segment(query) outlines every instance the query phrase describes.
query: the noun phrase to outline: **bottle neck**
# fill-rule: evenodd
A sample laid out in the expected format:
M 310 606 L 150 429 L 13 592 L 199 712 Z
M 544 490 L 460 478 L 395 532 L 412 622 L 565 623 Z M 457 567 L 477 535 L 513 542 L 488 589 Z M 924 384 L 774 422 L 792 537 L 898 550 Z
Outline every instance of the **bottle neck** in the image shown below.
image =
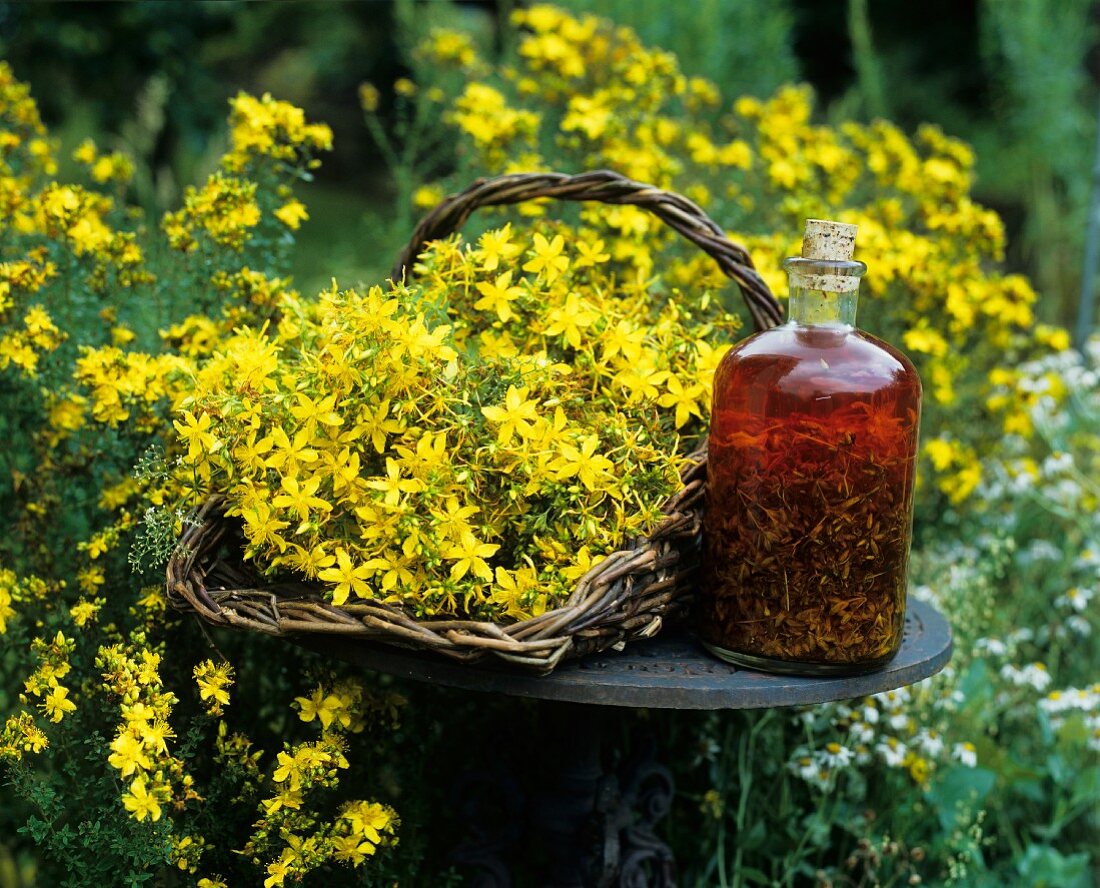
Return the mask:
M 855 327 L 860 277 L 866 270 L 865 264 L 854 261 L 830 261 L 799 258 L 791 258 L 782 263 L 789 276 L 789 321 L 797 325 L 819 325 L 849 327 Z
M 796 285 L 792 279 L 789 290 L 789 321 L 794 324 L 813 325 L 855 326 L 858 303 L 858 289 L 847 292 L 836 292 Z

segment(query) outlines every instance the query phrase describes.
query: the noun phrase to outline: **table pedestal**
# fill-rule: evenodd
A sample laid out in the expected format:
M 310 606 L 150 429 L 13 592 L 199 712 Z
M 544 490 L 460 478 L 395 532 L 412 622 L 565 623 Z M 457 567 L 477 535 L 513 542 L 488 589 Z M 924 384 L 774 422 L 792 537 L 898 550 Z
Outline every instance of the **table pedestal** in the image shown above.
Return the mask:
M 616 750 L 606 742 L 613 713 L 605 708 L 563 703 L 542 703 L 538 736 L 527 740 L 534 761 L 547 760 L 545 769 L 533 768 L 533 787 L 511 773 L 472 773 L 459 776 L 453 795 L 466 800 L 457 807 L 466 833 L 449 858 L 476 888 L 510 888 L 519 883 L 549 888 L 674 888 L 676 881 L 672 851 L 658 836 L 659 825 L 670 810 L 675 787 L 669 770 L 655 761 L 655 743 L 650 735 L 639 736 L 629 756 L 607 768 L 607 762 Z

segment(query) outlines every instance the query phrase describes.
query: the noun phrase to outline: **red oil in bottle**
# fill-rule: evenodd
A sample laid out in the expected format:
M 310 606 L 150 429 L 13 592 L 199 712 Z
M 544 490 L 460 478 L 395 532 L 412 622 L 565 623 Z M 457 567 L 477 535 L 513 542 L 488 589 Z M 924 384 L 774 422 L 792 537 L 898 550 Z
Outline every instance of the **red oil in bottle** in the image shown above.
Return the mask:
M 728 352 L 715 376 L 704 525 L 704 568 L 699 600 L 699 632 L 704 643 L 719 656 L 753 667 L 806 674 L 862 672 L 881 666 L 899 650 L 903 628 L 921 390 L 916 370 L 900 351 L 854 328 L 855 292 L 831 294 L 797 288 L 792 268 L 792 321 L 749 338 Z M 858 278 L 862 264 L 849 262 Z

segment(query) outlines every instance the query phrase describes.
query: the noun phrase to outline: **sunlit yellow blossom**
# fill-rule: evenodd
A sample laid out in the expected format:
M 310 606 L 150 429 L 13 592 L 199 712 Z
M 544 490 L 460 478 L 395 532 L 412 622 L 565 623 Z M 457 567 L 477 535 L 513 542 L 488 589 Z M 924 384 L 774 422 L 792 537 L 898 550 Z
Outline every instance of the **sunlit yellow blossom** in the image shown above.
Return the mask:
M 703 386 L 697 383 L 692 384 L 686 387 L 674 376 L 669 376 L 664 384 L 668 391 L 658 398 L 658 403 L 663 407 L 675 407 L 675 423 L 678 428 L 686 424 L 692 416 L 701 416 L 700 401 L 706 393 Z
M 120 771 L 123 778 L 129 777 L 135 770 L 146 771 L 152 767 L 152 762 L 143 743 L 129 730 L 125 730 L 116 737 L 111 744 L 112 753 L 108 760 L 112 766 Z
M 300 705 L 300 717 L 303 722 L 312 722 L 316 717 L 326 731 L 337 719 L 344 721 L 346 727 L 350 722 L 350 715 L 346 711 L 346 706 L 338 695 L 326 692 L 323 688 L 317 687 L 309 697 L 298 697 L 294 699 Z
M 51 690 L 44 697 L 40 707 L 47 716 L 55 723 L 60 722 L 66 713 L 75 711 L 76 707 L 75 703 L 67 699 L 69 689 L 59 685 L 54 678 L 50 683 Z
M 550 284 L 569 267 L 569 259 L 564 254 L 564 239 L 562 235 L 555 235 L 551 241 L 539 233 L 535 233 L 532 249 L 535 255 L 523 265 L 523 270 L 534 272 L 545 277 Z
M 285 225 L 292 230 L 298 230 L 302 221 L 308 220 L 309 215 L 304 204 L 297 200 L 292 200 L 273 211 L 275 217 Z
M 138 776 L 130 785 L 129 791 L 122 796 L 123 806 L 140 822 L 147 817 L 154 822 L 159 820 L 162 812 L 159 802 L 149 791 L 145 776 Z
M 482 234 L 478 241 L 478 248 L 475 253 L 486 271 L 495 271 L 502 262 L 508 263 L 522 252 L 522 246 L 513 242 L 511 226 L 509 222 L 501 228 L 488 231 Z
M 558 480 L 577 477 L 588 490 L 595 490 L 601 483 L 611 478 L 615 463 L 595 451 L 600 445 L 599 438 L 595 434 L 584 437 L 579 447 L 569 444 L 563 444 L 559 449 L 559 456 L 550 466 Z
M 364 564 L 354 565 L 345 549 L 339 547 L 336 551 L 337 566 L 318 571 L 318 578 L 335 586 L 332 591 L 333 603 L 338 605 L 343 603 L 352 595 L 359 598 L 371 598 L 372 592 L 366 581 L 370 575 L 370 567 Z
M 332 840 L 336 860 L 357 866 L 363 862 L 367 856 L 373 855 L 377 848 L 371 843 L 356 836 L 336 836 Z
M 444 557 L 454 562 L 451 568 L 451 577 L 457 581 L 469 573 L 487 582 L 493 581 L 493 571 L 484 559 L 493 556 L 499 549 L 500 545 L 481 542 L 470 531 L 464 531 L 458 541 L 444 552 Z
M 523 296 L 524 291 L 521 287 L 511 286 L 512 272 L 508 271 L 500 275 L 492 282 L 480 282 L 476 285 L 478 292 L 482 294 L 482 298 L 473 304 L 475 309 L 494 312 L 501 321 L 506 322 L 515 316 L 511 306 L 512 301 Z
M 204 703 L 211 714 L 220 714 L 222 706 L 228 705 L 230 701 L 228 689 L 233 683 L 233 668 L 227 661 L 216 665 L 209 659 L 197 665 L 192 671 L 200 692 L 200 698 Z
M 528 388 L 509 386 L 503 406 L 489 406 L 481 408 L 482 414 L 492 422 L 499 425 L 498 439 L 502 445 L 508 446 L 517 431 L 522 437 L 530 437 L 533 432 L 531 422 L 537 418 L 537 405 L 528 399 Z

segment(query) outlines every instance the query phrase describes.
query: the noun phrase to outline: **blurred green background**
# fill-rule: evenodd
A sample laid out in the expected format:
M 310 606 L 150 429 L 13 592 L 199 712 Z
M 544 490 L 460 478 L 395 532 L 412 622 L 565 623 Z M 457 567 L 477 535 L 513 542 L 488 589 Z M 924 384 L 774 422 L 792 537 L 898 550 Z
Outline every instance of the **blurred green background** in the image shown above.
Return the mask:
M 1100 55 L 1096 42 L 1100 6 L 1088 0 L 927 0 L 918 4 L 839 0 L 701 0 L 679 4 L 656 0 L 560 0 L 569 9 L 598 12 L 637 29 L 645 42 L 677 52 L 688 74 L 708 76 L 728 95 L 767 95 L 783 82 L 805 80 L 816 88 L 829 122 L 887 117 L 911 131 L 919 122 L 931 121 L 974 145 L 978 159 L 977 198 L 998 211 L 1009 228 L 1009 267 L 1030 274 L 1042 295 L 1041 320 L 1072 325 L 1080 291 L 1095 142 Z M 140 0 L 126 3 L 0 3 L 0 52 L 35 92 L 47 123 L 68 150 L 90 133 L 140 162 L 134 197 L 149 210 L 176 205 L 184 185 L 197 181 L 212 168 L 223 147 L 226 99 L 240 89 L 270 93 L 304 107 L 310 118 L 329 122 L 336 132 L 336 148 L 305 195 L 313 216 L 303 229 L 296 277 L 307 293 L 331 280 L 373 279 L 389 267 L 401 234 L 384 225 L 393 207 L 393 188 L 362 121 L 356 89 L 363 80 L 385 85 L 408 72 L 406 53 L 413 36 L 438 24 L 461 24 L 490 46 L 510 40 L 508 20 L 515 0 L 470 3 L 406 0 L 334 3 L 162 2 Z

